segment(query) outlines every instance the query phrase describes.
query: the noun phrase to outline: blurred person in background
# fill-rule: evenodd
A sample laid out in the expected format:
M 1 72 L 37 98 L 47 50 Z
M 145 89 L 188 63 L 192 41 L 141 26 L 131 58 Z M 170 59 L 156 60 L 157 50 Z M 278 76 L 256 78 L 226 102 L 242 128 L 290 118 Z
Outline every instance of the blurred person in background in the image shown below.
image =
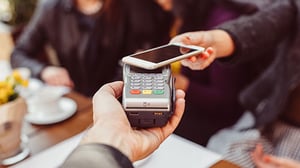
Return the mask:
M 255 81 L 240 93 L 240 100 L 244 108 L 252 113 L 255 118 L 255 123 L 245 128 L 247 130 L 235 130 L 236 134 L 229 134 L 225 137 L 220 136 L 218 148 L 225 148 L 224 158 L 232 161 L 244 167 L 255 167 L 251 161 L 250 153 L 255 164 L 259 167 L 270 166 L 270 167 L 279 166 L 281 161 L 283 167 L 289 167 L 290 158 L 300 162 L 300 147 L 299 142 L 300 136 L 299 121 L 299 92 L 300 76 L 299 33 L 300 17 L 299 13 L 300 5 L 300 1 L 292 0 L 278 0 L 273 2 L 255 14 L 238 18 L 238 19 L 227 22 L 216 27 L 215 30 L 203 31 L 185 33 L 174 38 L 171 42 L 182 42 L 186 44 L 198 45 L 207 48 L 206 52 L 199 57 L 182 61 L 182 64 L 194 70 L 202 70 L 212 65 L 215 59 L 219 58 L 219 63 L 230 65 L 240 64 L 244 62 L 255 61 L 258 66 L 265 66 L 265 68 Z M 274 157 L 264 160 L 264 152 L 288 159 Z M 269 59 L 270 64 L 266 64 L 260 60 Z M 292 160 L 293 168 L 300 164 Z M 270 58 L 269 52 L 275 53 Z M 223 113 L 222 109 L 220 109 L 219 113 Z M 228 139 L 231 140 L 228 144 Z
M 225 66 L 218 63 L 214 63 L 203 71 L 197 71 L 184 67 L 181 68 L 180 74 L 176 74 L 176 87 L 186 91 L 186 98 L 187 102 L 185 115 L 175 133 L 202 145 L 206 145 L 210 137 L 220 129 L 231 126 L 241 117 L 245 110 L 241 105 L 238 99 L 239 94 L 247 85 L 253 81 L 265 66 L 258 66 L 253 62 L 246 62 L 232 66 Z M 229 21 L 237 19 L 243 16 L 251 15 L 261 10 L 269 4 L 259 0 L 251 1 L 223 0 L 189 0 L 187 1 L 173 0 L 173 11 L 178 21 L 176 33 L 180 33 L 189 31 L 204 30 L 212 29 L 221 24 Z M 269 60 L 260 60 L 267 64 Z M 265 53 L 271 57 L 271 53 Z
M 92 96 L 101 85 L 110 81 L 121 78 L 118 62 L 124 56 L 136 52 L 137 50 L 144 49 L 160 45 L 169 41 L 169 31 L 160 27 L 169 23 L 172 18 L 170 14 L 166 12 L 153 0 L 144 1 L 130 0 L 126 1 L 106 0 L 48 0 L 40 2 L 33 17 L 17 42 L 11 57 L 11 62 L 13 67 L 27 67 L 31 69 L 33 77 L 41 78 L 46 83 L 52 85 L 61 85 L 70 87 L 88 96 Z M 42 50 L 46 44 L 51 46 L 56 53 L 59 64 L 58 66 L 54 66 L 48 63 L 38 60 L 38 53 Z
M 172 26 L 174 19 L 173 13 L 170 10 L 167 3 L 163 3 L 159 1 L 171 1 L 169 0 L 127 0 L 126 2 L 130 8 L 128 17 L 130 21 L 128 31 L 130 35 L 126 40 L 127 45 L 127 50 L 135 52 L 135 51 L 149 49 L 160 45 L 167 44 L 170 40 L 170 30 Z

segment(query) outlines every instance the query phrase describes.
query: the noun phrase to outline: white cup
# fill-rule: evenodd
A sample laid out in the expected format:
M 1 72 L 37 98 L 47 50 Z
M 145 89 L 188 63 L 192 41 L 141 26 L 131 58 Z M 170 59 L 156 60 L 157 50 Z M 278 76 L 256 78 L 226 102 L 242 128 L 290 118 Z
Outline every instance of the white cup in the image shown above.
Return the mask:
M 15 69 L 14 70 L 18 71 L 23 79 L 28 80 L 29 80 L 29 79 L 31 76 L 31 72 L 29 68 L 24 67 L 20 67 Z
M 29 110 L 30 113 L 34 113 L 34 115 L 44 116 L 55 115 L 60 112 L 59 109 L 59 100 L 61 96 L 61 94 L 59 94 L 52 89 L 48 88 L 49 87 L 45 87 L 41 89 L 28 99 L 27 102 Z
M 32 78 L 29 81 L 28 86 L 26 87 L 22 87 L 18 88 L 19 90 L 19 94 L 26 99 L 27 99 L 36 94 L 43 86 L 44 85 L 43 82 L 38 79 Z

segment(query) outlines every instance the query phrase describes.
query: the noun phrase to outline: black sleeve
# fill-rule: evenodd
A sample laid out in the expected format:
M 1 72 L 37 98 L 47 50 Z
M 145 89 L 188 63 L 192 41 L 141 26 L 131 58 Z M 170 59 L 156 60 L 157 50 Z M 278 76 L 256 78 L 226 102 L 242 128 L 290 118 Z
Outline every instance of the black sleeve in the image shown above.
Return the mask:
M 30 22 L 26 27 L 24 31 L 18 40 L 14 49 L 11 56 L 11 61 L 12 67 L 29 67 L 34 77 L 38 77 L 43 68 L 44 68 L 45 64 L 37 60 L 38 55 L 44 48 L 44 46 L 46 42 L 45 23 L 47 23 L 47 15 L 51 15 L 51 13 L 49 13 L 49 8 L 47 8 L 48 3 L 42 2 L 41 1 L 38 5 L 36 10 Z
M 131 162 L 126 156 L 116 149 L 110 146 L 101 144 L 88 144 L 84 145 L 79 146 L 70 154 L 61 167 L 62 168 L 83 168 L 87 167 L 92 168 L 133 168 L 133 166 Z
M 216 28 L 224 30 L 230 34 L 235 44 L 236 49 L 234 54 L 230 57 L 220 60 L 224 61 L 228 61 L 232 63 L 239 62 L 245 62 L 251 60 L 257 59 L 258 55 L 262 56 L 266 53 L 273 49 L 276 45 L 294 29 L 294 22 L 297 11 L 296 7 L 292 0 L 278 0 L 272 3 L 254 14 L 253 15 L 243 16 L 235 20 L 227 22 Z

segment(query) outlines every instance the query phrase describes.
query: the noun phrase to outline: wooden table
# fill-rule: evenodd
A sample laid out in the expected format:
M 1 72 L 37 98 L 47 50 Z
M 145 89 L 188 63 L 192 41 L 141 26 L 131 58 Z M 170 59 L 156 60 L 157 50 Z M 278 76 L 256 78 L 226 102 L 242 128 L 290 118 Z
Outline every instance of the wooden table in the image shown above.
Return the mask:
M 56 144 L 77 134 L 81 132 L 90 126 L 92 122 L 92 100 L 79 94 L 75 92 L 70 93 L 65 96 L 74 100 L 77 104 L 77 110 L 75 114 L 70 118 L 62 122 L 50 125 L 33 125 L 24 121 L 23 128 L 24 133 L 28 136 L 29 140 L 30 156 L 33 156 L 46 149 Z M 5 168 L 4 166 L 1 167 Z
M 240 167 L 228 161 L 224 160 L 221 160 L 218 162 L 209 168 L 240 168 Z

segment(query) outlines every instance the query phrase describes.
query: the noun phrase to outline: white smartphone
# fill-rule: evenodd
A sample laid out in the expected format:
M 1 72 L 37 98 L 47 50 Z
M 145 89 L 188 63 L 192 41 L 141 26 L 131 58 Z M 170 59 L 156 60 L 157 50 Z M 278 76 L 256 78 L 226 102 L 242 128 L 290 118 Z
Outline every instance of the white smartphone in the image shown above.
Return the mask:
M 140 52 L 127 56 L 123 57 L 122 61 L 127 64 L 138 67 L 151 70 L 154 69 L 167 65 L 176 61 L 180 60 L 199 54 L 205 50 L 203 47 L 196 46 L 190 45 L 186 45 L 179 43 L 170 43 L 172 44 L 168 44 L 158 47 L 154 48 Z

